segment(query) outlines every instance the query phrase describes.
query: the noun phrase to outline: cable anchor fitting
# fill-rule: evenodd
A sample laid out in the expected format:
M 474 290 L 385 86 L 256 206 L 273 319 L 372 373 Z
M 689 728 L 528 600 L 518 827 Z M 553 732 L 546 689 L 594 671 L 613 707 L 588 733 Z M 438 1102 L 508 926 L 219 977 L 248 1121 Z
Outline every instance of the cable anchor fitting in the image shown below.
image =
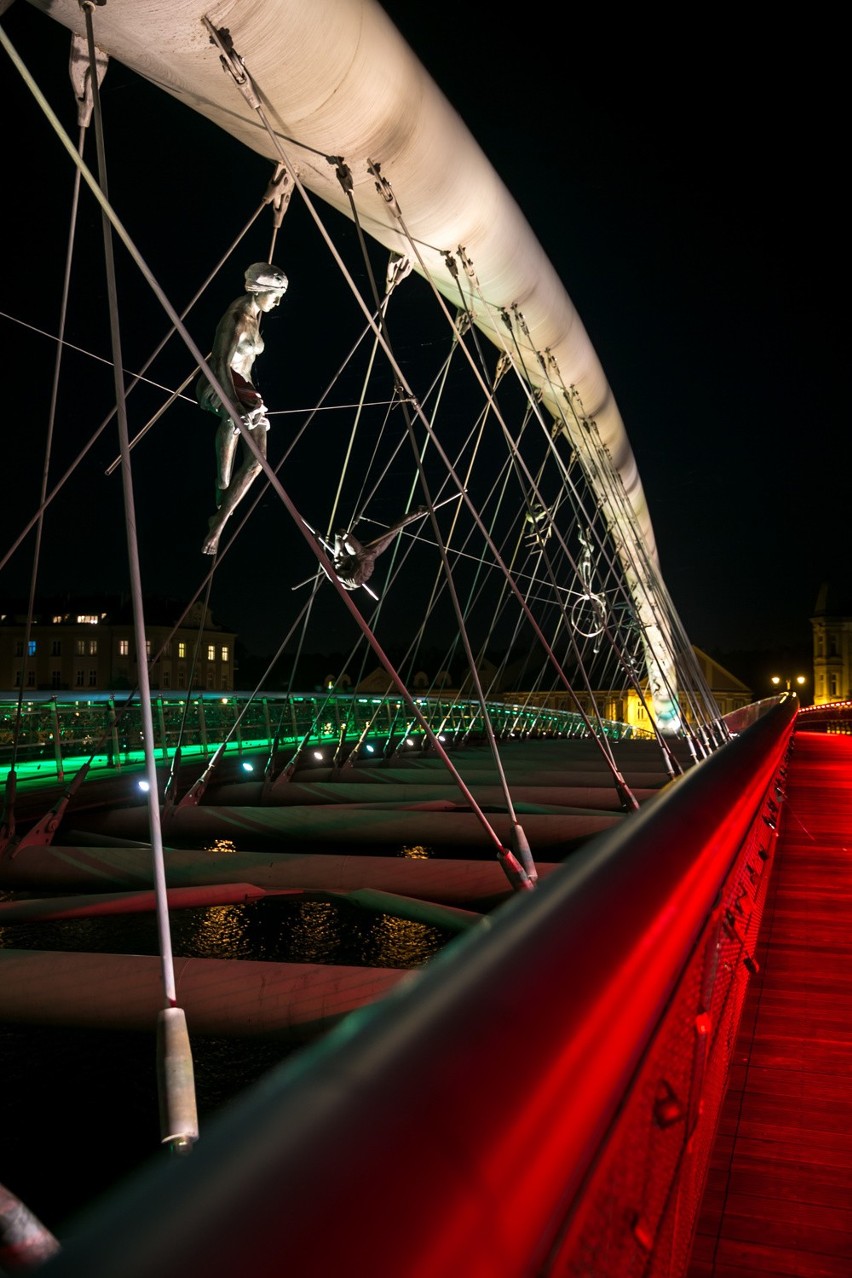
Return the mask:
M 91 121 L 94 104 L 94 97 L 87 37 L 80 35 L 72 35 L 69 62 L 69 74 L 77 105 L 78 125 L 82 128 L 87 128 Z M 95 52 L 95 73 L 98 86 L 102 83 L 109 60 L 108 55 L 96 47 Z
M 208 18 L 204 17 L 203 20 L 209 31 L 211 42 L 218 47 L 223 68 L 234 79 L 235 83 L 253 110 L 258 110 L 261 104 L 243 60 L 234 47 L 229 28 L 215 28 Z
M 350 194 L 354 188 L 354 182 L 351 171 L 341 156 L 326 156 L 326 160 L 331 166 L 335 168 L 336 175 L 343 191 L 346 194 Z
M 458 267 L 452 253 L 446 250 L 442 255 L 445 264 L 454 281 L 458 282 Z
M 389 181 L 381 173 L 381 167 L 379 162 L 374 162 L 368 159 L 367 164 L 368 171 L 375 181 L 376 190 L 397 218 L 401 219 L 401 211 Z
M 473 263 L 464 246 L 459 245 L 457 251 L 458 257 L 466 274 L 476 288 L 479 289 L 479 282 L 474 269 Z
M 530 340 L 530 333 L 523 312 L 518 308 L 517 303 L 513 303 L 512 310 L 516 318 L 520 328 L 525 337 Z
M 512 363 L 510 358 L 507 353 L 501 352 L 498 359 L 493 379 L 492 387 L 495 390 L 504 376 L 512 368 Z
M 411 274 L 413 267 L 412 259 L 407 255 L 392 252 L 388 262 L 386 273 L 386 294 L 389 295 L 395 287 Z
M 294 188 L 293 181 L 287 169 L 283 163 L 278 162 L 264 194 L 262 202 L 272 205 L 274 228 L 279 229 L 290 203 Z
M 458 337 L 463 337 L 472 328 L 472 319 L 469 311 L 460 309 L 456 313 L 454 324 L 455 331 Z

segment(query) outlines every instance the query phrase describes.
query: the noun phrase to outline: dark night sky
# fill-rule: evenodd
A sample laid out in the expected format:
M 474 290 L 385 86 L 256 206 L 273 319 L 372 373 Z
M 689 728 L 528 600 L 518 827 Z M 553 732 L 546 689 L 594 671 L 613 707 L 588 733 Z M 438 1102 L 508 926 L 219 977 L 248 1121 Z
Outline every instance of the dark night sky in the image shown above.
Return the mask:
M 617 400 L 647 493 L 666 584 L 692 641 L 709 650 L 808 646 L 811 614 L 820 581 L 848 582 L 850 447 L 838 318 L 846 275 L 840 164 L 845 151 L 828 35 L 804 30 L 773 33 L 771 56 L 764 38 L 720 29 L 689 38 L 645 27 L 617 32 L 609 10 L 568 38 L 543 21 L 473 20 L 467 7 L 442 2 L 415 7 L 398 0 L 386 6 L 515 196 L 552 260 L 590 335 Z M 150 264 L 181 307 L 241 227 L 268 175 L 268 165 L 116 65 L 108 71 L 102 94 L 110 133 L 110 193 Z M 55 333 L 67 234 L 68 164 L 12 67 L 6 66 L 6 255 L 0 294 L 7 373 L 3 452 L 15 462 L 4 476 L 0 555 L 35 508 L 53 363 L 52 345 L 6 317 Z M 44 589 L 114 588 L 122 536 L 111 530 L 101 460 L 88 492 L 62 498 L 45 524 Z M 139 447 L 138 500 L 170 513 L 207 507 L 211 482 L 208 438 L 194 405 L 177 405 L 167 425 Z M 18 0 L 2 19 L 7 33 L 76 138 L 70 91 L 63 97 L 68 34 Z M 96 268 L 101 223 L 90 199 L 84 200 L 69 338 L 108 357 L 104 286 Z M 298 213 L 290 210 L 275 254 L 291 278 L 291 290 L 265 332 L 268 352 L 296 315 L 320 337 L 334 320 L 317 275 L 298 253 Z M 195 589 L 203 567 L 197 545 L 207 510 L 185 526 L 185 545 L 163 530 L 145 531 L 149 588 L 183 596 Z M 261 603 L 281 558 L 268 541 L 262 557 L 249 545 L 240 571 L 252 590 L 235 621 L 223 597 L 216 608 L 255 650 L 272 648 L 278 632 Z M 102 419 L 101 392 L 90 389 L 92 362 L 69 354 L 65 374 L 78 402 L 69 434 L 80 440 Z M 314 393 L 297 357 L 268 401 L 305 406 Z M 240 283 L 229 281 L 194 313 L 193 330 L 201 344 Z M 0 576 L 0 596 L 28 590 L 32 537 Z M 163 312 L 137 352 L 130 324 L 124 362 L 132 368 L 167 325 Z M 263 259 L 269 231 L 265 222 L 245 260 Z M 133 307 L 141 331 L 155 304 L 143 297 Z M 103 574 L 91 576 L 92 547 Z

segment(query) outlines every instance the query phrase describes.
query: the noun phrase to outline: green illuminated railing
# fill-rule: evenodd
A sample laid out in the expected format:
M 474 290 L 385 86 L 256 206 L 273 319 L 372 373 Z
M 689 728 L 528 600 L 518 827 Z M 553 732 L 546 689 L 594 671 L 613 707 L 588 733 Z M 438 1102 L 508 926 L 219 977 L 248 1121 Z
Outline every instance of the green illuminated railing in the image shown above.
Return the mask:
M 227 752 L 293 751 L 306 746 L 330 745 L 347 754 L 360 747 L 389 754 L 407 740 L 422 743 L 425 733 L 403 698 L 327 692 L 256 696 L 246 693 L 215 694 L 167 695 L 152 697 L 156 757 L 167 761 L 179 747 L 183 755 L 210 756 L 224 741 Z M 19 709 L 17 700 L 0 700 L 0 781 L 14 764 L 17 775 L 64 776 L 65 770 L 89 761 L 92 767 L 118 768 L 140 762 L 144 756 L 143 720 L 139 703 L 123 694 L 98 693 L 76 698 L 37 693 L 26 698 Z M 589 727 L 581 714 L 534 705 L 493 702 L 487 705 L 488 718 L 495 736 L 589 736 Z M 481 704 L 465 699 L 431 696 L 416 699 L 416 706 L 434 734 L 454 744 L 481 737 L 487 729 Z M 632 736 L 631 726 L 607 720 L 601 733 L 617 741 Z

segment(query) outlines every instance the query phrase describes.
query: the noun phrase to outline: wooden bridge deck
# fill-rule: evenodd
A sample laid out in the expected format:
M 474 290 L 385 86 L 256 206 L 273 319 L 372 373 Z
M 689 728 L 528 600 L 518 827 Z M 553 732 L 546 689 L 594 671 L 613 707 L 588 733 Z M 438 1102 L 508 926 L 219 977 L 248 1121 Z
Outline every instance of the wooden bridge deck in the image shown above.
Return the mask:
M 692 1278 L 846 1278 L 852 1275 L 852 737 L 796 732 L 787 775 L 788 802 L 783 806 L 776 860 L 757 956 L 761 968 L 748 993 L 688 1275 Z

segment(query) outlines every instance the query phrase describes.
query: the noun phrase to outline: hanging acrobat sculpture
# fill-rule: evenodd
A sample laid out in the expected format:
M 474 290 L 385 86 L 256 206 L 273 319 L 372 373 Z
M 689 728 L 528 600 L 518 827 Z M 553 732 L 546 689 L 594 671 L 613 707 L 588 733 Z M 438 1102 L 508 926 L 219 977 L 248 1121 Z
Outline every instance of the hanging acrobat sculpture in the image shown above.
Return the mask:
M 525 523 L 530 526 L 526 529 L 524 541 L 527 548 L 539 550 L 543 549 L 545 543 L 551 536 L 553 529 L 551 520 L 553 512 L 551 508 L 545 506 L 539 502 L 535 502 L 527 511 L 525 515 Z
M 578 539 L 583 550 L 578 566 L 582 586 L 582 590 L 572 607 L 570 616 L 572 628 L 583 637 L 595 640 L 594 651 L 599 652 L 600 638 L 606 625 L 607 617 L 607 605 L 605 597 L 592 589 L 593 566 L 592 557 L 592 535 L 590 529 L 586 536 L 578 532 Z
M 232 302 L 217 326 L 209 363 L 212 371 L 226 393 L 231 392 L 233 405 L 262 457 L 267 455 L 266 434 L 269 428 L 266 405 L 252 380 L 254 360 L 265 348 L 260 332 L 260 316 L 277 306 L 289 286 L 287 276 L 278 267 L 261 261 L 249 267 L 245 274 L 245 293 Z M 235 475 L 233 469 L 240 432 L 232 419 L 231 411 L 203 373 L 197 381 L 195 391 L 198 404 L 221 419 L 215 437 L 216 463 L 216 513 L 209 519 L 209 530 L 202 546 L 202 554 L 215 554 L 224 525 L 246 493 L 263 466 L 244 441 L 241 464 Z
M 350 530 L 339 530 L 335 534 L 333 547 L 328 547 L 332 555 L 332 566 L 341 584 L 347 591 L 353 591 L 363 586 L 373 595 L 366 583 L 372 575 L 377 557 L 390 546 L 398 533 L 404 526 L 428 514 L 426 506 L 421 506 L 393 524 L 379 537 L 365 544 L 361 543 Z

